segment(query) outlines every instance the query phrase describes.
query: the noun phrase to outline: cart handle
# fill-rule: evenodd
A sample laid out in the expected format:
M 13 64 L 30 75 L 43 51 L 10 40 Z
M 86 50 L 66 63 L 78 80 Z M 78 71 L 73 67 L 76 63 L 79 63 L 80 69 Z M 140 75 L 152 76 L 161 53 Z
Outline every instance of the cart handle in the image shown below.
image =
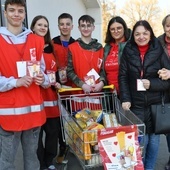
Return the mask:
M 83 89 L 81 88 L 62 88 L 58 89 L 58 92 L 62 92 L 71 91 L 78 91 Z M 114 85 L 113 84 L 111 85 L 103 86 L 103 89 L 114 89 Z

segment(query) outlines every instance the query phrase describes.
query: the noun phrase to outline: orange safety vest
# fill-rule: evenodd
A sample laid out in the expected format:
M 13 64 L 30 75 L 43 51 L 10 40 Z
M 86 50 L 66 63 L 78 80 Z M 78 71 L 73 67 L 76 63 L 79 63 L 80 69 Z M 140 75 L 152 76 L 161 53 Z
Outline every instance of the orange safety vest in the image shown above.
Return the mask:
M 54 90 L 50 87 L 46 89 L 42 88 L 41 89 L 42 95 L 44 100 L 44 104 L 46 115 L 47 118 L 51 118 L 58 117 L 60 116 L 59 112 L 58 99 L 56 91 Z M 44 52 L 44 58 L 46 66 L 46 70 L 51 70 L 56 72 L 57 70 L 56 60 L 52 52 L 50 53 L 48 53 Z
M 14 88 L 8 91 L 4 92 L 0 92 L 0 126 L 4 129 L 10 131 L 19 131 L 26 130 L 43 125 L 45 123 L 46 119 L 41 92 L 40 91 L 40 87 L 33 82 L 28 88 L 24 87 Z M 8 78 L 12 76 L 16 79 L 18 79 L 16 63 L 18 61 L 24 60 L 25 61 L 31 61 L 31 52 L 35 51 L 34 52 L 34 56 L 36 56 L 36 60 L 40 62 L 44 45 L 44 41 L 42 37 L 33 34 L 29 34 L 27 38 L 26 43 L 20 44 L 13 44 L 9 44 L 0 34 L 0 70 L 1 76 Z M 18 54 L 18 50 L 19 51 L 23 52 L 22 56 Z

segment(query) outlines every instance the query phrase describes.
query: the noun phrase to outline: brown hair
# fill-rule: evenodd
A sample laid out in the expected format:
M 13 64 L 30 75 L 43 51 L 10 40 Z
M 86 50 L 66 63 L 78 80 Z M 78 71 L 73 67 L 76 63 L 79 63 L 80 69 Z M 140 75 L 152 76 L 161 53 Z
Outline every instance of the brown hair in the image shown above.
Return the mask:
M 48 24 L 48 29 L 47 33 L 44 37 L 45 44 L 47 44 L 51 43 L 51 37 L 49 27 L 49 23 L 48 19 L 44 16 L 43 15 L 39 15 L 35 17 L 34 17 L 31 24 L 30 29 L 33 31 L 35 25 L 38 20 L 42 19 L 42 18 L 46 20 Z
M 6 12 L 7 6 L 8 5 L 11 4 L 9 5 L 15 4 L 23 6 L 25 9 L 26 11 L 26 4 L 25 0 L 6 0 L 4 5 L 5 7 L 4 8 Z

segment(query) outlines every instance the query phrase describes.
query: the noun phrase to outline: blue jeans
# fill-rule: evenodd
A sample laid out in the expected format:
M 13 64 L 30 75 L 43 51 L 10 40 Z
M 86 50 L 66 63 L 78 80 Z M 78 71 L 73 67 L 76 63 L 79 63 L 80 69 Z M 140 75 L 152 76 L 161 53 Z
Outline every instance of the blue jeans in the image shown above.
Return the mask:
M 145 142 L 144 157 L 144 166 L 145 170 L 154 170 L 154 168 L 156 161 L 158 153 L 160 140 L 160 135 L 150 134 L 146 134 L 145 138 Z
M 7 131 L 3 130 L 0 126 L 0 169 L 3 170 L 15 170 L 15 168 L 14 163 L 18 147 L 19 147 L 20 141 L 22 146 L 23 152 L 23 157 L 24 165 L 23 169 L 26 170 L 39 170 L 39 162 L 37 156 L 37 151 L 38 143 L 40 128 L 34 128 L 29 130 L 18 132 Z

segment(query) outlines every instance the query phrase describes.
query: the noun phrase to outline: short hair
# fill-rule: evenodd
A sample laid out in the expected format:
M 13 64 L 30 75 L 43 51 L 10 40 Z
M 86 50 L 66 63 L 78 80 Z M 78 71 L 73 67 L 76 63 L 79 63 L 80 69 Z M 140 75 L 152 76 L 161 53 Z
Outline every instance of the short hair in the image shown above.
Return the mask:
M 162 25 L 164 28 L 167 18 L 170 17 L 170 14 L 166 15 L 164 19 L 162 21 Z
M 44 16 L 43 15 L 39 15 L 35 17 L 34 17 L 31 24 L 30 29 L 33 31 L 35 25 L 37 21 L 41 19 L 45 19 L 47 21 L 48 25 L 48 29 L 47 33 L 44 37 L 45 44 L 47 44 L 51 43 L 51 37 L 49 27 L 49 23 L 48 19 Z
M 4 5 L 5 7 L 4 8 L 6 12 L 7 6 L 8 5 L 11 4 L 9 5 L 15 4 L 23 6 L 25 9 L 26 11 L 26 4 L 25 0 L 6 0 Z
M 124 35 L 126 40 L 128 40 L 129 36 L 128 28 L 126 23 L 123 18 L 120 17 L 120 16 L 116 16 L 112 18 L 109 22 L 107 28 L 106 34 L 105 43 L 115 42 L 115 39 L 111 36 L 110 27 L 112 24 L 116 22 L 121 24 L 123 26 L 124 30 Z
M 148 21 L 144 20 L 140 20 L 138 21 L 137 21 L 133 28 L 132 33 L 132 35 L 130 41 L 132 44 L 136 44 L 135 40 L 134 39 L 134 33 L 136 29 L 138 26 L 142 26 L 147 30 L 150 32 L 151 36 L 150 39 L 151 37 L 150 41 L 154 41 L 153 40 L 155 37 L 153 30 L 151 26 Z
M 73 17 L 68 13 L 61 13 L 63 14 L 59 15 L 58 20 L 58 24 L 61 18 L 62 19 L 68 18 L 72 21 L 73 21 Z
M 85 15 L 81 16 L 78 20 L 78 24 L 80 25 L 80 21 L 81 21 L 85 22 L 83 21 L 88 22 L 91 24 L 94 24 L 95 21 L 94 18 L 89 15 Z

